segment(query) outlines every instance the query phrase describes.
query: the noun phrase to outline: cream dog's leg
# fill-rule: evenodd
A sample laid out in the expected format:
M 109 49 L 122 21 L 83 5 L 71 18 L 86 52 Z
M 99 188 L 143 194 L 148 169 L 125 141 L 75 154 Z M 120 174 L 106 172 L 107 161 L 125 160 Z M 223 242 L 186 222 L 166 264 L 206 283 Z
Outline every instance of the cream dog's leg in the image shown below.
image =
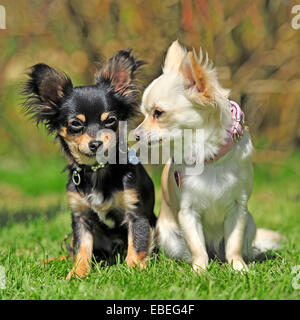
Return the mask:
M 205 270 L 208 265 L 209 258 L 206 250 L 205 241 L 202 225 L 200 221 L 198 213 L 191 209 L 181 209 L 178 214 L 178 218 L 179 224 L 182 230 L 188 246 L 193 258 L 192 263 L 193 270 L 199 273 Z
M 248 271 L 248 268 L 243 258 L 242 254 L 245 237 L 246 226 L 248 218 L 247 203 L 247 199 L 244 199 L 240 202 L 238 202 L 233 211 L 225 220 L 224 226 L 225 240 L 225 252 L 226 258 L 229 264 L 232 264 L 233 269 L 239 271 Z

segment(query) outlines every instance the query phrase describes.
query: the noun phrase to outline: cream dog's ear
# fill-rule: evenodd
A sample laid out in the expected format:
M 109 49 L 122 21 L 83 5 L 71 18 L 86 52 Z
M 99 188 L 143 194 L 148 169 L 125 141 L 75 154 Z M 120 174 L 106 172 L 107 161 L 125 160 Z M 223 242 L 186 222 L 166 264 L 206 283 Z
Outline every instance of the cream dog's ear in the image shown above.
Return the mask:
M 199 58 L 195 51 L 195 50 L 187 52 L 181 64 L 179 71 L 183 77 L 183 83 L 186 96 L 197 105 L 205 105 L 210 104 L 214 106 L 219 105 L 220 106 L 224 104 L 220 103 L 216 103 L 216 100 L 220 99 L 223 101 L 224 96 L 225 97 L 229 98 L 230 90 L 224 89 L 219 83 L 216 70 L 213 66 L 212 62 L 209 60 L 207 52 L 204 59 L 202 51 L 201 49 L 200 52 Z
M 167 73 L 171 71 L 179 71 L 180 66 L 186 54 L 186 50 L 179 44 L 178 40 L 175 40 L 169 48 L 167 54 L 164 65 L 163 69 L 163 73 Z
M 184 78 L 185 82 L 185 89 L 195 88 L 198 92 L 203 93 L 204 93 L 207 88 L 207 75 L 205 69 L 205 67 L 201 65 L 201 63 L 197 58 L 194 53 L 190 51 L 185 56 L 180 67 L 180 70 Z
M 184 58 L 180 67 L 180 71 L 184 78 L 184 86 L 186 90 L 188 90 L 189 94 L 193 100 L 209 99 L 212 97 L 213 90 L 217 90 L 219 86 L 216 73 L 211 63 L 209 63 L 208 55 L 206 53 L 206 58 L 203 63 L 203 55 L 201 49 L 199 59 L 195 51 L 191 51 L 186 54 Z

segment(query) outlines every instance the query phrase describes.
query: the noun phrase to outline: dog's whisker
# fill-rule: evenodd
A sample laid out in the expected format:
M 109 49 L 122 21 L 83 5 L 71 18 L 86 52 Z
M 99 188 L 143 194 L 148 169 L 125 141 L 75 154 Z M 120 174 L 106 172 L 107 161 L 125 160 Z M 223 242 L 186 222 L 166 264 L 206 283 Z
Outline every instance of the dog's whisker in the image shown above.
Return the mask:
M 199 55 L 200 53 L 199 59 L 199 63 L 202 64 L 203 58 L 203 51 L 201 46 L 200 48 Z

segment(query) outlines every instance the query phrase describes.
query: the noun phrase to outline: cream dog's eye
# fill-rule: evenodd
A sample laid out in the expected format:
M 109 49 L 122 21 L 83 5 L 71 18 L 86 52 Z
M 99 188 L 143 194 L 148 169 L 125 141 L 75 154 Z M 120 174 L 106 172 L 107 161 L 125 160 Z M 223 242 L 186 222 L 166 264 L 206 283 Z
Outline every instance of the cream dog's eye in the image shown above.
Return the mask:
M 153 115 L 154 118 L 157 119 L 165 112 L 157 109 L 155 109 Z

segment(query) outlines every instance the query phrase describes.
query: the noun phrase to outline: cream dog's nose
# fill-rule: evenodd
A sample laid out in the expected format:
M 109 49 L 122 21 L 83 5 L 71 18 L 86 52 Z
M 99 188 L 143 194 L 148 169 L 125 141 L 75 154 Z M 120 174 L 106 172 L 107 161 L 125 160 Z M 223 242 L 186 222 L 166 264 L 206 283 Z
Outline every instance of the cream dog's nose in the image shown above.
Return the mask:
M 136 141 L 140 141 L 143 131 L 141 128 L 136 128 L 138 129 L 135 129 L 134 133 L 134 137 Z

